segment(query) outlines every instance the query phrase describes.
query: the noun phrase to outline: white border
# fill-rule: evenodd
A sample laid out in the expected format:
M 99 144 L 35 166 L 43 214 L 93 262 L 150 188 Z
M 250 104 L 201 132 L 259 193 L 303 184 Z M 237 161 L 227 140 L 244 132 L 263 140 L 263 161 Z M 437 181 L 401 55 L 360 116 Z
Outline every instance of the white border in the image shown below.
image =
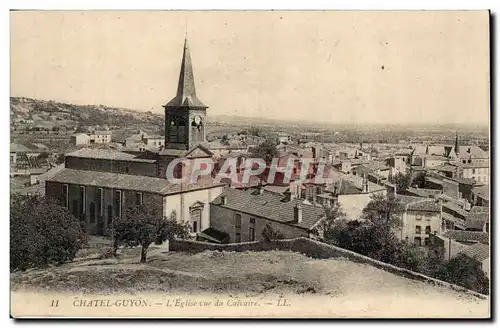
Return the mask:
M 2 45 L 1 59 L 5 72 L 9 72 L 9 9 L 52 9 L 75 10 L 79 9 L 122 10 L 138 9 L 142 10 L 189 9 L 228 9 L 232 10 L 253 9 L 297 10 L 301 9 L 316 10 L 370 10 L 374 9 L 397 10 L 420 10 L 424 8 L 428 10 L 475 10 L 492 9 L 495 13 L 500 13 L 500 1 L 486 0 L 465 1 L 461 0 L 449 1 L 439 0 L 404 1 L 355 1 L 351 0 L 337 1 L 280 1 L 261 0 L 245 1 L 212 1 L 208 2 L 187 0 L 179 1 L 154 1 L 148 0 L 134 1 L 105 1 L 101 0 L 73 1 L 2 1 L 0 41 Z M 8 319 L 9 312 L 9 276 L 8 265 L 9 244 L 8 240 L 9 220 L 8 209 L 9 205 L 8 190 L 9 182 L 7 173 L 9 169 L 7 158 L 7 151 L 9 147 L 9 105 L 8 101 L 10 94 L 9 83 L 9 74 L 3 73 L 1 80 L 2 84 L 0 90 L 4 91 L 3 103 L 6 108 L 0 112 L 3 127 L 0 131 L 2 152 L 4 160 L 0 162 L 2 166 L 1 184 L 2 188 L 1 209 L 5 212 L 2 216 L 3 229 L 0 230 L 3 244 L 1 248 L 1 258 L 5 261 L 3 266 L 1 284 L 1 291 L 2 319 L 8 321 L 1 324 L 14 325 L 13 321 Z M 247 322 L 247 324 L 264 327 L 272 324 L 274 322 Z M 88 322 L 97 327 L 112 324 L 108 323 Z M 155 323 L 141 322 L 133 322 L 142 326 L 151 326 Z M 213 322 L 214 325 L 229 324 L 238 324 L 235 322 Z M 498 231 L 500 224 L 494 224 L 495 230 L 493 235 L 498 236 Z M 177 322 L 165 322 L 160 324 L 177 325 L 182 324 Z M 493 93 L 500 94 L 497 82 Z M 421 322 L 422 325 L 437 324 L 437 322 Z M 496 32 L 494 43 L 498 45 L 498 32 Z M 340 322 L 324 322 L 328 324 L 345 324 Z M 498 197 L 494 192 L 495 199 L 492 203 L 497 203 Z M 188 325 L 208 324 L 195 322 Z M 294 324 L 303 324 L 308 322 L 300 321 Z M 480 325 L 481 323 L 468 323 L 472 325 Z M 45 325 L 51 325 L 51 322 L 44 322 Z M 495 184 L 499 181 L 495 177 Z M 287 325 L 292 323 L 286 321 Z

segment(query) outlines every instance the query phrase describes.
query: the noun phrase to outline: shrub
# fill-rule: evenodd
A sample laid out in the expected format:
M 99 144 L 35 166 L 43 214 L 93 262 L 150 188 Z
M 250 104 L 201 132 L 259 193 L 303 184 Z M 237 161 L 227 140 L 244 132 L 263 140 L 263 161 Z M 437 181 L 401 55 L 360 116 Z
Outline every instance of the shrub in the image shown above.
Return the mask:
M 10 237 L 10 263 L 11 271 L 20 270 L 37 267 L 45 267 L 52 264 L 60 264 L 72 260 L 77 252 L 86 243 L 86 237 L 81 228 L 78 220 L 56 201 L 38 196 L 25 196 L 16 194 L 11 196 Z
M 283 239 L 284 237 L 283 233 L 279 230 L 272 227 L 271 224 L 268 223 L 263 230 L 261 234 L 264 240 L 267 242 L 274 240 Z
M 476 261 L 462 254 L 457 256 L 446 262 L 441 265 L 436 274 L 437 278 L 484 294 L 489 294 L 489 280 L 481 268 L 479 262 Z

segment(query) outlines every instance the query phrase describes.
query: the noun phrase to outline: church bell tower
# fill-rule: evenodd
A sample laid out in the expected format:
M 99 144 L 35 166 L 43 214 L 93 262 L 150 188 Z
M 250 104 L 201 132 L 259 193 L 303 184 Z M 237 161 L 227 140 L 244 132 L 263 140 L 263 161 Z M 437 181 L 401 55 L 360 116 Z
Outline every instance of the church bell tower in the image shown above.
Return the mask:
M 206 112 L 207 106 L 197 98 L 196 94 L 192 64 L 187 38 L 185 40 L 179 78 L 177 92 L 176 96 L 164 106 L 165 110 L 165 147 L 171 149 L 188 150 L 201 143 L 205 143 L 206 119 Z

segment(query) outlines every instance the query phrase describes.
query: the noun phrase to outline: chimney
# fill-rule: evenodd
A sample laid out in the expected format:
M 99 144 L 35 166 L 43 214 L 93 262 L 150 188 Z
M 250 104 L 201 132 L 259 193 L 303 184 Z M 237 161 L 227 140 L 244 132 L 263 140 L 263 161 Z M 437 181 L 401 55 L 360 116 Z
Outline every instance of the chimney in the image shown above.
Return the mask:
M 294 207 L 294 222 L 299 223 L 303 222 L 302 221 L 302 209 L 300 203 L 297 203 Z
M 362 191 L 364 192 L 368 192 L 369 190 L 367 177 L 366 179 L 366 173 L 363 174 Z
M 465 198 L 463 198 L 463 210 L 466 210 L 467 206 L 467 199 Z
M 264 187 L 261 185 L 259 185 L 259 194 L 262 195 L 263 195 L 264 191 Z
M 221 201 L 222 205 L 227 205 L 227 196 L 223 195 L 222 197 L 221 195 Z
M 334 196 L 337 196 L 338 194 L 339 188 L 339 184 L 340 183 L 336 182 L 334 184 L 333 192 Z

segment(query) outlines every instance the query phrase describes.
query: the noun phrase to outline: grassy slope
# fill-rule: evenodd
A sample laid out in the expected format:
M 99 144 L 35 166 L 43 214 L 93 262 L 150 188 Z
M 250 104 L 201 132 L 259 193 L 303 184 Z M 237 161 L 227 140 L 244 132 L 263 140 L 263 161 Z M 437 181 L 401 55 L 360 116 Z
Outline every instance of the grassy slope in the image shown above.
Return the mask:
M 193 255 L 175 252 L 166 253 L 163 249 L 154 247 L 149 250 L 148 263 L 139 265 L 140 248 L 126 249 L 118 259 L 97 259 L 100 251 L 96 249 L 85 249 L 80 252 L 74 262 L 42 270 L 32 270 L 23 273 L 19 272 L 11 274 L 12 289 L 40 289 L 54 291 L 71 291 L 109 293 L 116 292 L 161 291 L 190 292 L 222 292 L 263 293 L 267 292 L 288 293 L 305 293 L 338 296 L 360 293 L 376 293 L 388 295 L 404 295 L 427 298 L 438 297 L 449 300 L 467 299 L 478 303 L 477 299 L 443 288 L 403 278 L 365 264 L 356 263 L 342 259 L 319 260 L 310 258 L 298 253 L 278 251 L 233 253 L 208 251 Z

